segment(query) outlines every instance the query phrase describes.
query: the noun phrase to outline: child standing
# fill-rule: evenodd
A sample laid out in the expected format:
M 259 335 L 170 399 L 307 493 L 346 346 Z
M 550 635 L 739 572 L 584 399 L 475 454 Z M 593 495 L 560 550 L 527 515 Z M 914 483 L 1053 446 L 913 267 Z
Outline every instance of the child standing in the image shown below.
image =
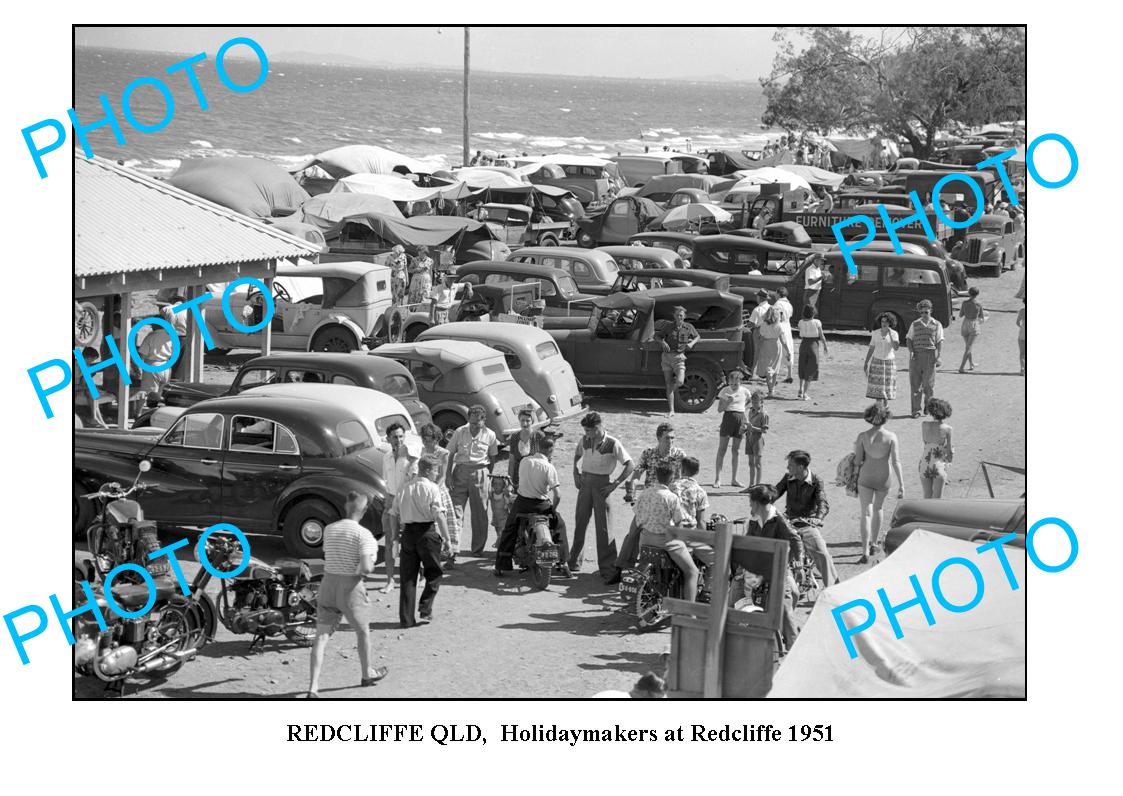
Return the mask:
M 750 397 L 749 390 L 743 384 L 743 374 L 741 370 L 735 369 L 730 371 L 727 377 L 727 385 L 718 393 L 718 404 L 722 417 L 719 429 L 719 444 L 716 457 L 714 487 L 721 487 L 721 472 L 726 452 L 730 439 L 734 440 L 732 450 L 732 475 L 731 486 L 742 487 L 737 477 L 739 460 L 739 447 L 745 432 L 746 412 Z
M 754 390 L 751 395 L 750 404 L 747 414 L 745 451 L 747 455 L 749 472 L 749 481 L 750 487 L 761 482 L 762 474 L 762 456 L 764 444 L 764 434 L 768 432 L 769 422 L 769 416 L 763 407 L 763 393 L 759 390 Z
M 498 539 L 505 527 L 511 506 L 514 500 L 514 489 L 510 478 L 506 475 L 492 474 L 491 479 L 491 490 L 489 496 L 491 523 L 496 532 L 497 540 L 493 547 L 498 547 Z

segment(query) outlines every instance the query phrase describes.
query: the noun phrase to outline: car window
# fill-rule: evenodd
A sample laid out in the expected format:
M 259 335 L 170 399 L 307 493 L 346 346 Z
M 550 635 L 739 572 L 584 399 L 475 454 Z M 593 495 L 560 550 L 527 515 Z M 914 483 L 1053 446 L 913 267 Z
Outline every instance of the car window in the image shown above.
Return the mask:
M 892 267 L 885 269 L 885 286 L 909 286 L 939 284 L 939 275 L 934 270 Z
M 552 297 L 557 295 L 557 291 L 552 282 L 546 280 L 528 278 L 522 281 L 525 284 L 539 284 L 540 295 L 544 298 L 547 297 Z
M 562 293 L 567 295 L 579 292 L 579 289 L 575 281 L 568 274 L 557 276 L 557 284 Z
M 558 259 L 553 257 L 543 257 L 537 262 L 540 264 L 547 267 L 561 267 L 560 263 Z
M 565 270 L 571 273 L 574 277 L 583 278 L 589 277 L 591 274 L 591 270 L 588 265 L 582 262 L 576 262 L 565 260 L 564 262 L 566 266 Z
M 181 417 L 166 433 L 159 443 L 163 445 L 191 448 L 202 448 L 216 450 L 221 449 L 224 424 L 224 416 L 216 413 L 196 413 Z
M 497 363 L 489 365 L 485 365 L 481 368 L 484 375 L 496 375 L 503 374 L 507 369 L 505 365 L 506 364 Z
M 426 362 L 420 361 L 410 361 L 410 371 L 416 381 L 423 382 L 430 382 L 434 381 L 440 377 L 440 371 L 436 366 Z
M 510 282 L 519 281 L 515 276 L 503 273 L 497 274 L 488 274 L 485 279 L 485 284 L 491 285 L 508 283 Z
M 296 439 L 294 435 L 290 430 L 279 424 L 275 424 L 274 453 L 299 455 L 299 447 Z
M 619 266 L 615 260 L 611 258 L 606 258 L 602 264 L 607 278 L 608 277 L 614 277 L 619 270 Z
M 684 268 L 685 266 L 683 260 L 680 256 L 676 256 L 673 261 L 672 266 L 675 268 Z M 656 267 L 655 265 L 651 267 Z
M 383 292 L 387 290 L 387 280 L 377 280 L 376 285 L 376 291 Z
M 365 426 L 357 420 L 346 420 L 339 423 L 336 428 L 337 435 L 343 447 L 343 454 L 348 454 L 373 447 L 373 443 Z M 407 422 L 404 427 L 409 427 Z
M 847 284 L 859 284 L 876 285 L 879 277 L 879 270 L 877 266 L 871 265 L 859 265 L 857 274 L 851 274 L 846 266 L 842 264 L 843 273 L 846 273 Z
M 394 414 L 379 418 L 375 422 L 375 427 L 381 439 L 385 438 L 388 428 L 392 425 L 397 424 L 407 430 L 411 428 L 410 421 L 405 417 L 399 414 Z
M 513 370 L 521 368 L 521 361 L 515 352 L 508 347 L 500 344 L 492 344 L 491 347 L 503 354 L 509 369 Z
M 254 368 L 243 370 L 236 381 L 234 388 L 235 393 L 254 387 L 273 383 L 277 380 L 278 370 L 270 368 Z
M 617 201 L 610 208 L 610 214 L 616 216 L 624 216 L 629 215 L 630 211 L 629 203 L 625 201 Z
M 325 373 L 317 371 L 299 369 L 290 369 L 285 373 L 284 380 L 285 383 L 326 383 Z
M 383 381 L 380 388 L 382 392 L 395 397 L 411 397 L 414 393 L 414 387 L 409 378 L 400 374 L 387 376 Z
M 347 376 L 336 374 L 331 377 L 331 383 L 352 386 L 357 386 L 356 382 Z
M 553 356 L 560 356 L 560 351 L 554 341 L 550 340 L 551 341 L 545 341 L 537 345 L 535 350 L 540 359 L 543 360 L 547 359 Z
M 237 415 L 231 419 L 229 449 L 233 451 L 241 451 L 263 453 L 277 453 L 296 454 L 298 449 L 294 435 L 287 429 L 272 421 L 255 416 Z

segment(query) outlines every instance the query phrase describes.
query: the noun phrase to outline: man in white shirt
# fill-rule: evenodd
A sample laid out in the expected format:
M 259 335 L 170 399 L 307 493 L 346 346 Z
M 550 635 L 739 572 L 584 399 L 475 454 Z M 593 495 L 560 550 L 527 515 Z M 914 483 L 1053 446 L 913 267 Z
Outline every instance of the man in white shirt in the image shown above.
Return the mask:
M 382 476 L 388 493 L 383 515 L 384 543 L 385 547 L 386 581 L 382 592 L 387 593 L 393 589 L 394 562 L 396 557 L 395 544 L 398 537 L 398 524 L 396 516 L 391 511 L 398 491 L 416 474 L 418 457 L 408 449 L 404 441 L 406 429 L 399 423 L 393 423 L 386 429 L 386 437 L 391 449 L 383 453 L 382 464 Z
M 818 302 L 824 279 L 822 268 L 824 261 L 821 253 L 815 252 L 805 260 L 806 266 L 804 273 L 804 306 L 811 305 L 818 315 Z
M 455 431 L 449 443 L 448 473 L 446 479 L 457 516 L 463 528 L 463 513 L 466 502 L 470 506 L 472 535 L 471 552 L 477 556 L 483 555 L 488 535 L 488 500 L 490 469 L 498 457 L 498 441 L 495 433 L 485 426 L 486 411 L 482 405 L 473 405 L 469 410 L 469 422 Z
M 425 458 L 418 463 L 416 476 L 401 487 L 391 511 L 401 522 L 401 578 L 399 607 L 400 623 L 404 629 L 431 621 L 433 604 L 443 572 L 440 561 L 442 551 L 450 546 L 448 529 L 439 488 L 431 479 L 435 462 Z M 424 574 L 426 583 L 418 604 L 416 598 L 418 574 Z M 420 622 L 414 615 L 415 608 L 419 610 Z
M 781 343 L 783 358 L 786 362 L 787 376 L 785 383 L 793 383 L 793 348 L 794 344 L 791 325 L 794 309 L 787 297 L 787 287 L 781 286 L 777 288 L 777 299 L 774 306 L 780 315 Z
M 558 473 L 550 460 L 554 446 L 554 439 L 544 436 L 538 444 L 538 450 L 520 460 L 517 495 L 499 539 L 494 572 L 495 576 L 503 576 L 505 568 L 509 569 L 512 565 L 511 557 L 517 541 L 517 523 L 520 514 L 539 514 L 550 517 L 551 531 L 556 533 L 559 541 L 559 564 L 556 569 L 562 577 L 573 577 L 567 564 L 569 554 L 568 541 L 565 525 L 556 511 L 560 498 Z
M 356 635 L 361 671 L 361 686 L 369 686 L 382 679 L 389 671 L 384 667 L 370 668 L 369 602 L 363 576 L 373 572 L 378 547 L 371 533 L 360 524 L 369 502 L 365 495 L 353 491 L 348 494 L 345 506 L 346 518 L 330 524 L 325 528 L 323 541 L 324 557 L 324 575 L 317 597 L 317 635 L 311 650 L 310 680 L 308 699 L 318 698 L 318 682 L 327 645 L 341 618 L 345 617 Z

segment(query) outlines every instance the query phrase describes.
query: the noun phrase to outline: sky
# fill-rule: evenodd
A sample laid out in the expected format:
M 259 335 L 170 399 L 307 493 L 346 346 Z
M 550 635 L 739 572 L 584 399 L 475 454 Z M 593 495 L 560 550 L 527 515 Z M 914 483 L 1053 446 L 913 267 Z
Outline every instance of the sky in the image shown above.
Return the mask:
M 730 27 L 696 28 L 667 27 L 625 28 L 599 27 L 472 27 L 471 32 L 472 68 L 482 71 L 662 79 L 723 79 L 754 82 L 769 72 L 776 47 L 771 38 L 776 28 Z M 431 28 L 397 27 L 302 28 L 290 27 L 204 27 L 176 28 L 124 27 L 77 27 L 76 41 L 79 46 L 105 47 L 213 54 L 225 40 L 245 35 L 260 43 L 268 55 L 296 52 L 346 55 L 388 66 L 423 66 L 458 69 L 463 65 L 462 29 L 458 27 Z

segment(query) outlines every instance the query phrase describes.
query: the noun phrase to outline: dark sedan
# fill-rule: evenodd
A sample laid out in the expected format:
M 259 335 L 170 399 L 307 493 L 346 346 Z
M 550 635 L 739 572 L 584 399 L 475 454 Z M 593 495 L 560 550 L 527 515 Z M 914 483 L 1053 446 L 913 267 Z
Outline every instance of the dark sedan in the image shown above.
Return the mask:
M 1007 544 L 1025 549 L 1027 528 L 1025 499 L 953 499 L 941 498 L 904 500 L 897 503 L 883 547 L 888 555 L 897 549 L 914 530 L 920 529 L 962 540 L 982 544 L 1012 533 L 1017 536 Z
M 317 383 L 350 385 L 376 390 L 396 398 L 409 412 L 416 427 L 420 428 L 431 421 L 430 411 L 420 400 L 415 382 L 407 369 L 399 363 L 356 354 L 317 352 L 294 353 L 257 357 L 244 363 L 230 385 L 195 382 L 173 382 L 163 391 L 162 400 L 166 406 L 188 407 L 208 398 L 236 395 L 250 388 L 272 383 Z M 138 417 L 133 428 L 143 428 L 151 425 L 152 411 L 147 410 Z
M 162 436 L 149 431 L 100 430 L 84 429 L 74 431 L 74 495 L 94 492 L 105 482 L 131 483 L 142 460 L 148 460 L 153 467 L 140 478 L 147 488 L 138 497 L 147 518 L 164 527 L 204 527 L 228 521 L 247 533 L 282 534 L 289 552 L 300 557 L 321 556 L 324 526 L 341 518 L 347 493 L 356 490 L 372 499 L 362 523 L 378 535 L 386 491 L 380 473 L 382 457 L 363 422 L 354 412 L 335 402 L 302 398 L 246 394 L 205 400 L 189 408 Z M 79 499 L 75 532 L 82 530 L 92 517 L 92 505 Z

